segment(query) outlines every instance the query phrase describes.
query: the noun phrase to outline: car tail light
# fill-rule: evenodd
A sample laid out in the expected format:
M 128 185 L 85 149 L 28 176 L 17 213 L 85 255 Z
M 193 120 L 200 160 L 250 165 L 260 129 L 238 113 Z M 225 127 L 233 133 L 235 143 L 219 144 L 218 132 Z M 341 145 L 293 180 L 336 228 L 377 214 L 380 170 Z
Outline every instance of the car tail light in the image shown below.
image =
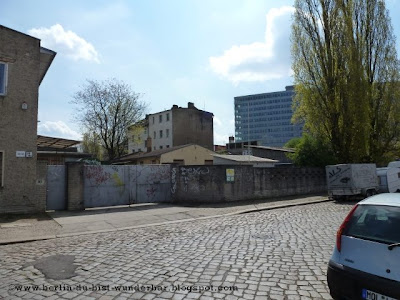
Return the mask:
M 336 246 L 339 252 L 341 251 L 341 239 L 343 232 L 346 228 L 351 218 L 358 206 L 358 204 L 356 204 L 348 214 L 343 222 L 337 232 L 336 239 Z

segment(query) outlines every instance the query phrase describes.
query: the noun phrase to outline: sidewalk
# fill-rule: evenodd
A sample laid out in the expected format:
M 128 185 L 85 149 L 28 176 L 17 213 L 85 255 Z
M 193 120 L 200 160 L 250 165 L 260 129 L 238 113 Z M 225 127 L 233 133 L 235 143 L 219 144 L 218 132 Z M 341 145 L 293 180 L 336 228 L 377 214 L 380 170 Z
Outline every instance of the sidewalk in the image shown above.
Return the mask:
M 151 204 L 136 204 L 128 206 L 88 209 L 84 211 L 59 211 L 30 217 L 24 216 L 11 216 L 0 217 L 0 245 L 38 240 L 52 239 L 62 237 L 102 232 L 107 232 L 182 222 L 239 214 L 264 210 L 316 203 L 329 201 L 326 196 L 297 196 L 297 198 L 291 197 L 263 200 L 232 202 L 204 205 L 193 207 L 170 204 L 155 203 Z

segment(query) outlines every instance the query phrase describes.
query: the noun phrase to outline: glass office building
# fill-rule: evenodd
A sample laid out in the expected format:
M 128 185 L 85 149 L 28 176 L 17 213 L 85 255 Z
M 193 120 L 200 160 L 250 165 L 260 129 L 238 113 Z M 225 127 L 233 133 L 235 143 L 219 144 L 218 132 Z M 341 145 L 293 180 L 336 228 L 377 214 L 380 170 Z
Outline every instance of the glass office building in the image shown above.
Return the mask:
M 263 146 L 281 147 L 292 138 L 301 136 L 302 132 L 302 125 L 298 124 L 292 124 L 291 120 L 293 112 L 291 107 L 294 94 L 294 86 L 287 86 L 284 91 L 234 97 L 235 113 L 235 134 L 236 142 L 260 141 Z

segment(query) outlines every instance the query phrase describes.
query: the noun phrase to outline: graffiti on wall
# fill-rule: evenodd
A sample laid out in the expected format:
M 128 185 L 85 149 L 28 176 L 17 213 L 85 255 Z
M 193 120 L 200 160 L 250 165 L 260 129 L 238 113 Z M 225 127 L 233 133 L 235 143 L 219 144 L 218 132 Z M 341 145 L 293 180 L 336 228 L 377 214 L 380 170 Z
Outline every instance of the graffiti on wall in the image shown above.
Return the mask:
M 175 168 L 172 168 L 171 173 L 171 193 L 174 194 L 175 194 L 177 186 L 176 178 L 177 168 L 173 167 Z
M 85 178 L 91 180 L 94 184 L 99 185 L 106 182 L 110 179 L 111 175 L 110 173 L 105 170 L 103 166 L 86 166 L 85 169 Z
M 184 192 L 192 192 L 197 193 L 201 192 L 205 190 L 205 186 L 201 183 L 201 179 L 200 181 L 201 176 L 207 175 L 211 172 L 210 171 L 208 167 L 181 167 L 180 169 L 181 173 L 181 176 L 183 184 L 183 188 Z

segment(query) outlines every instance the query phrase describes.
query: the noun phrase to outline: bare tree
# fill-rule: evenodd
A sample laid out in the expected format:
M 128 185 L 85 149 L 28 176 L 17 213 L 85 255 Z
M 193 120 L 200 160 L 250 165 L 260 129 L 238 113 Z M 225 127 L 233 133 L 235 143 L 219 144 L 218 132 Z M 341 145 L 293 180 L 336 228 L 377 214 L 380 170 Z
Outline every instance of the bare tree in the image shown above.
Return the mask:
M 77 105 L 77 110 L 76 119 L 82 126 L 85 132 L 90 132 L 94 135 L 100 137 L 102 145 L 106 151 L 108 156 L 108 160 L 112 160 L 126 153 L 127 143 L 127 130 L 128 126 L 138 121 L 142 118 L 146 108 L 145 103 L 139 100 L 142 95 L 132 91 L 131 87 L 127 84 L 114 78 L 99 82 L 92 80 L 88 80 L 81 90 L 75 93 L 72 103 Z

